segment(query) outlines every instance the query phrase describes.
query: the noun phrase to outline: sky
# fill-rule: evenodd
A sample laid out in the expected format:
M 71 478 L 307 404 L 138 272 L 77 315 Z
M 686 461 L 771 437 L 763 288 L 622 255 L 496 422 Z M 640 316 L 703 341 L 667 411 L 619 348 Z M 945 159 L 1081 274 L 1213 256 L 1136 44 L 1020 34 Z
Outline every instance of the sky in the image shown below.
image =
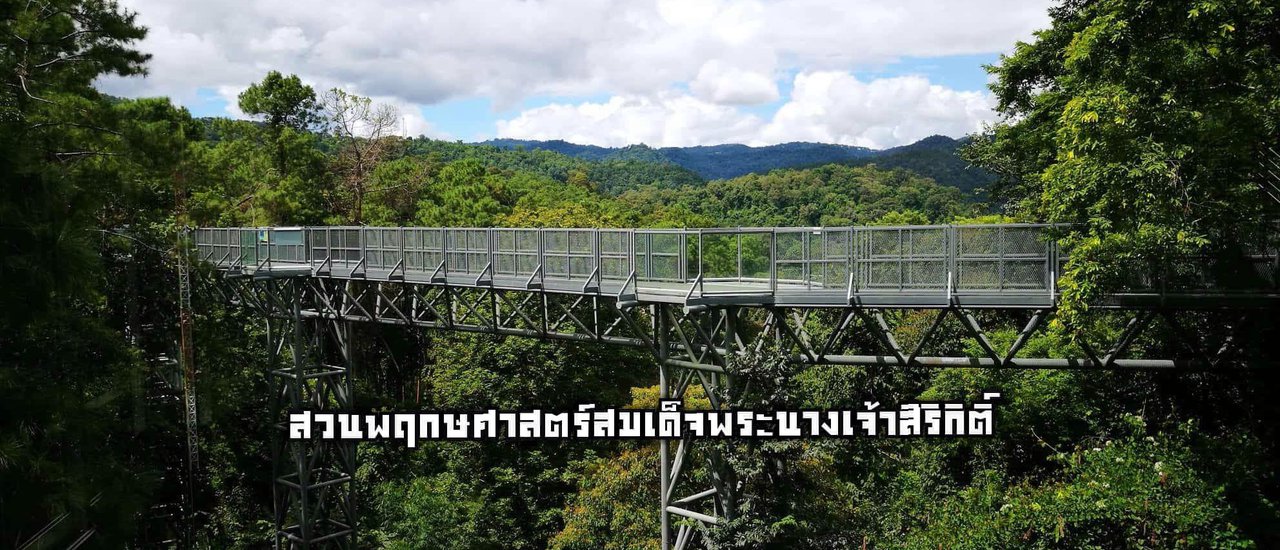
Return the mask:
M 271 70 L 296 74 L 318 91 L 339 87 L 397 107 L 404 135 L 479 142 L 491 138 L 555 139 L 610 147 L 641 143 L 657 147 L 741 143 L 756 146 L 805 140 L 885 149 L 937 134 L 959 137 L 997 119 L 984 68 L 1048 23 L 1046 0 L 346 0 L 120 0 L 150 31 L 138 48 L 153 55 L 147 77 L 105 77 L 97 83 L 103 92 L 126 97 L 168 96 L 198 116 L 242 117 L 235 96 Z

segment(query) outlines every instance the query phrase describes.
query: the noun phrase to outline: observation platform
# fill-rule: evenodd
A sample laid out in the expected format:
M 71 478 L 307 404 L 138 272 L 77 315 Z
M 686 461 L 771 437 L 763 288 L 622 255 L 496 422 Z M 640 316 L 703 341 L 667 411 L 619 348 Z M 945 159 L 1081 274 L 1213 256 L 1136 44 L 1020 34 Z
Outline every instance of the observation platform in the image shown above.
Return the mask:
M 671 229 L 527 229 L 499 228 L 338 227 L 195 228 L 194 239 L 200 258 L 231 277 L 320 277 L 615 297 L 619 302 L 680 304 L 688 308 L 719 305 L 807 307 L 978 308 L 1051 308 L 1059 301 L 1058 278 L 1067 255 L 1051 237 L 1053 226 L 1042 224 Z M 1280 257 L 1272 245 L 1245 259 L 1229 277 L 1241 283 L 1228 289 L 1212 283 L 1191 264 L 1170 262 L 1169 277 L 1143 277 L 1125 290 L 1105 297 L 1098 307 L 1257 308 L 1280 304 Z

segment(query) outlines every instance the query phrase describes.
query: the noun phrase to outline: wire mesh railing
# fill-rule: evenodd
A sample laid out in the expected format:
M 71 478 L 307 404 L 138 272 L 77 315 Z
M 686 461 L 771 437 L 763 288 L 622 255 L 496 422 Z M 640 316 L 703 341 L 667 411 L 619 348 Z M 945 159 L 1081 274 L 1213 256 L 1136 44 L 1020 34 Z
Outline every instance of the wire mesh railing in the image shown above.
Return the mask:
M 1052 226 L 1042 224 L 773 228 L 647 229 L 569 229 L 340 227 L 199 228 L 194 237 L 203 259 L 224 266 L 249 269 L 301 266 L 438 276 L 492 277 L 511 281 L 561 281 L 587 284 L 631 281 L 638 290 L 688 291 L 690 295 L 820 293 L 981 294 L 1055 293 L 1066 255 L 1051 237 Z M 1249 281 L 1246 287 L 1275 289 L 1280 266 L 1274 245 L 1253 254 L 1231 269 L 1249 271 L 1235 279 Z M 1205 288 L 1220 287 L 1205 267 L 1203 278 L 1181 277 Z M 1165 279 L 1158 275 L 1145 277 L 1133 290 L 1156 289 Z M 1183 268 L 1170 262 L 1165 270 Z

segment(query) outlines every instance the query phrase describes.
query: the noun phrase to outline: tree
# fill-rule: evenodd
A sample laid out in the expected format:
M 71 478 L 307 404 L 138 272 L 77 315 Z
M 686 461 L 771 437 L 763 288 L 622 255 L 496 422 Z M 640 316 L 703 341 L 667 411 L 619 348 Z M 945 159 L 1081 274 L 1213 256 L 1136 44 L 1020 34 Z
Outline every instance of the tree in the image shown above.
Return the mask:
M 337 87 L 325 93 L 321 103 L 328 127 L 338 146 L 333 162 L 334 171 L 340 176 L 340 191 L 350 199 L 346 205 L 347 217 L 357 225 L 362 222 L 366 194 L 382 190 L 369 188 L 375 168 L 395 147 L 398 141 L 394 135 L 401 121 L 400 113 L 394 106 L 387 104 L 376 104 L 369 98 L 351 94 Z
M 1149 266 L 1165 267 L 1171 259 L 1211 255 L 1223 263 L 1242 256 L 1268 227 L 1277 205 L 1257 177 L 1260 152 L 1280 142 L 1280 9 L 1272 2 L 1102 0 L 1094 2 L 1070 1 L 1051 11 L 1052 25 L 989 69 L 997 79 L 992 87 L 1005 120 L 977 139 L 965 155 L 1001 176 L 994 190 L 1017 210 L 1045 221 L 1072 224 L 1061 241 L 1072 252 L 1062 287 L 1064 317 L 1070 321 L 1103 291 L 1119 287 L 1147 274 Z M 1218 284 L 1245 284 L 1244 269 L 1226 269 Z
M 439 164 L 420 157 L 404 157 L 379 163 L 372 173 L 373 192 L 369 194 L 363 209 L 365 213 L 364 221 L 372 225 L 388 225 L 399 226 L 412 224 L 417 209 L 419 196 L 441 168 Z
M 253 84 L 238 96 L 240 110 L 264 122 L 276 152 L 276 168 L 282 178 L 290 174 L 287 159 L 287 141 L 294 133 L 305 133 L 314 129 L 321 121 L 319 110 L 314 90 L 301 82 L 300 78 L 295 75 L 284 76 L 277 71 L 270 71 L 261 82 Z
M 195 223 L 209 225 L 273 225 L 322 224 L 326 218 L 325 194 L 331 180 L 326 171 L 328 159 L 312 134 L 286 130 L 277 138 L 255 124 L 247 121 L 216 119 L 208 122 L 208 126 L 217 139 L 192 144 L 190 153 L 192 198 L 189 207 Z M 283 175 L 277 166 L 282 156 L 285 162 L 287 175 Z
M 195 145 L 191 152 L 193 172 L 191 211 L 197 223 L 264 225 L 271 224 L 321 224 L 326 218 L 325 197 L 332 179 L 326 169 L 328 161 L 315 132 L 322 121 L 313 90 L 294 75 L 286 77 L 273 70 L 260 82 L 249 87 L 239 97 L 242 110 L 258 119 L 259 123 L 219 119 L 208 121 L 209 142 Z
M 310 86 L 303 84 L 297 75 L 283 76 L 279 71 L 270 71 L 261 82 L 253 84 L 238 96 L 239 106 L 244 113 L 256 116 L 270 127 L 277 129 L 290 128 L 297 131 L 309 131 L 321 123 L 319 108 L 314 90 Z
M 110 191 L 76 179 L 82 168 L 110 154 L 101 141 L 116 131 L 107 125 L 108 107 L 92 86 L 93 80 L 109 73 L 124 76 L 142 74 L 147 57 L 130 46 L 145 35 L 145 30 L 135 24 L 135 15 L 109 3 L 60 0 L 5 3 L 0 23 L 0 139 L 0 216 L 5 230 L 0 231 L 0 278 L 6 282 L 0 294 L 0 310 L 35 314 L 52 292 L 73 293 L 88 266 L 90 250 L 85 229 L 91 222 L 79 206 L 97 203 Z
M 469 159 L 449 164 L 443 168 L 428 190 L 428 195 L 420 201 L 417 219 L 423 226 L 470 226 L 481 227 L 492 226 L 505 209 L 503 205 L 495 196 L 499 190 L 494 188 L 502 182 L 486 177 L 484 166 L 477 160 Z M 486 185 L 493 182 L 494 186 Z
M 156 458 L 140 451 L 141 435 L 133 430 L 144 422 L 127 397 L 144 370 L 142 324 L 161 323 L 166 289 L 172 289 L 166 271 L 143 272 L 163 265 L 167 253 L 172 201 L 171 184 L 194 126 L 185 110 L 175 108 L 166 100 L 117 100 L 100 95 L 91 85 L 102 75 L 142 75 L 147 56 L 133 47 L 146 34 L 133 15 L 111 1 L 35 0 L 0 4 L 0 223 L 0 415 L 0 538 L 7 546 L 38 538 L 38 547 L 69 546 L 81 533 L 92 532 L 94 545 L 125 548 L 159 478 Z M 138 273 L 135 285 L 125 282 L 126 273 Z
M 832 496 L 842 488 L 821 448 L 801 440 L 763 440 L 743 438 L 730 438 L 701 443 L 709 454 L 708 463 L 719 469 L 714 482 L 723 511 L 723 518 L 713 526 L 698 525 L 706 547 L 713 550 L 785 548 L 843 548 L 852 546 L 850 533 L 837 514 L 844 512 L 839 504 L 847 495 Z M 720 388 L 719 402 L 728 404 L 730 409 L 772 410 L 796 410 L 803 404 L 806 390 L 799 375 L 802 369 L 775 348 L 732 357 L 726 370 L 733 376 L 732 385 Z

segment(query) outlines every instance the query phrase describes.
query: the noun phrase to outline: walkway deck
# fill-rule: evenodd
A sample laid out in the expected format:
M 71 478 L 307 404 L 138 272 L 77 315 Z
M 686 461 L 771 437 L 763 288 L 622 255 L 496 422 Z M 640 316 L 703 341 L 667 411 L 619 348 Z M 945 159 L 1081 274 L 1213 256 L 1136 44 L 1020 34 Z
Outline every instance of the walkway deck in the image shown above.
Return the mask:
M 718 304 L 841 307 L 849 305 L 932 308 L 957 307 L 1046 308 L 1055 305 L 1059 296 L 1057 280 L 1066 255 L 1050 237 L 1051 226 L 1036 224 L 930 226 L 672 229 L 564 229 L 343 227 L 199 228 L 194 237 L 202 259 L 231 274 L 260 277 L 309 276 L 399 281 L 410 283 L 616 296 L 619 300 L 692 306 Z M 1278 256 L 1273 249 L 1252 257 L 1238 278 L 1248 284 L 1230 291 L 1208 285 L 1175 287 L 1148 279 L 1134 284 L 1129 291 L 1109 297 L 1103 305 L 1256 305 L 1277 299 Z

